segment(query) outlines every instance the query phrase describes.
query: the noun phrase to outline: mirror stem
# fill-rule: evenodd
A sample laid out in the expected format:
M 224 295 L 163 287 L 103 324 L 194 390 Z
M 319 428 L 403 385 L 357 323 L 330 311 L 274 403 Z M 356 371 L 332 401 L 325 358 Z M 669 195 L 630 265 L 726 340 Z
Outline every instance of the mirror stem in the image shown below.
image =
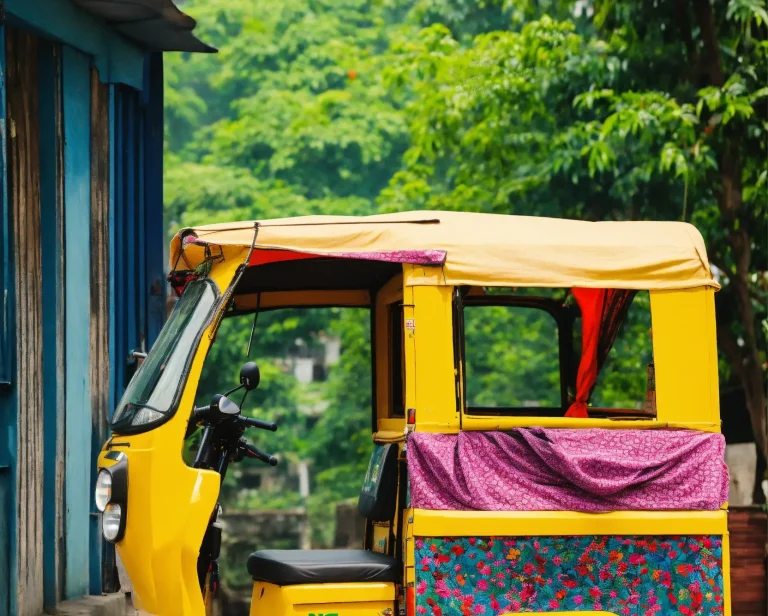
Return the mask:
M 229 397 L 231 394 L 236 392 L 243 388 L 244 386 L 245 385 L 241 384 L 232 389 L 225 393 L 224 396 Z

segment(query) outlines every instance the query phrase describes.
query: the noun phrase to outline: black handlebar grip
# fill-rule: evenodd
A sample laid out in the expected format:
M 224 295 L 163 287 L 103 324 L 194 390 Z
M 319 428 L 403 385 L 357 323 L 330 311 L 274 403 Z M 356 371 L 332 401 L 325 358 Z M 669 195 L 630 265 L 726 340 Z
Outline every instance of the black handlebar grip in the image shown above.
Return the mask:
M 242 416 L 238 416 L 238 421 L 239 421 L 249 427 L 253 427 L 273 432 L 277 431 L 278 427 L 277 422 L 269 422 Z
M 202 407 L 194 408 L 190 417 L 187 429 L 185 436 L 185 440 L 191 436 L 197 429 L 199 422 L 204 419 L 205 415 L 207 415 L 210 410 L 210 405 Z
M 263 453 L 257 448 L 251 444 L 247 444 L 246 447 L 249 457 L 255 458 L 260 460 L 274 467 L 278 464 L 277 458 L 271 455 Z

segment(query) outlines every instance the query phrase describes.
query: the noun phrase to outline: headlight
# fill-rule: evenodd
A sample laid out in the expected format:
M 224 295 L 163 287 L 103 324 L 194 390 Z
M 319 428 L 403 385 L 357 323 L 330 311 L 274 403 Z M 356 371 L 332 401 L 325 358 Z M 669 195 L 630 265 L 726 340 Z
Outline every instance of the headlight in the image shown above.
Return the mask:
M 160 412 L 142 407 L 135 415 L 131 423 L 132 426 L 138 426 L 154 422 L 162 418 L 164 414 Z
M 106 506 L 102 515 L 102 530 L 104 537 L 107 541 L 114 542 L 119 538 L 124 528 L 123 511 L 121 506 L 115 503 L 111 503 Z
M 103 512 L 111 500 L 112 496 L 112 475 L 107 469 L 101 469 L 97 478 L 95 490 L 95 505 L 100 512 Z
M 128 491 L 128 459 L 125 453 L 112 450 L 105 455 L 106 459 L 116 461 L 110 466 L 100 469 L 96 481 L 94 499 L 96 508 L 102 513 L 102 531 L 105 539 L 113 543 L 121 540 L 125 531 Z

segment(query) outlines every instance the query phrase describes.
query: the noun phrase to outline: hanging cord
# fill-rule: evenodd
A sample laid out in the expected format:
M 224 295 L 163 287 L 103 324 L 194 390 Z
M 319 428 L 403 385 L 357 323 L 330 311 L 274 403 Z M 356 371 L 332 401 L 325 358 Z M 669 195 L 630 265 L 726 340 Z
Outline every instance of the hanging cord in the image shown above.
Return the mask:
M 246 359 L 250 358 L 251 350 L 258 318 L 260 309 L 261 292 L 258 292 L 256 298 L 256 305 L 253 322 L 246 353 Z

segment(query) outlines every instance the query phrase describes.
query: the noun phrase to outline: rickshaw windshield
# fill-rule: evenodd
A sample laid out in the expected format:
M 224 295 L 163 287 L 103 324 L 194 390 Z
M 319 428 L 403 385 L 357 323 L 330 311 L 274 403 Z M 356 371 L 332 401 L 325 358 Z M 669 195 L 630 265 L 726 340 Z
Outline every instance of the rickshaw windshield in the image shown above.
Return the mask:
M 215 286 L 210 280 L 191 282 L 182 295 L 148 355 L 131 380 L 117 408 L 112 420 L 112 431 L 119 433 L 140 431 L 173 414 L 189 363 L 197 346 L 197 339 L 208 321 L 208 317 L 217 297 Z

